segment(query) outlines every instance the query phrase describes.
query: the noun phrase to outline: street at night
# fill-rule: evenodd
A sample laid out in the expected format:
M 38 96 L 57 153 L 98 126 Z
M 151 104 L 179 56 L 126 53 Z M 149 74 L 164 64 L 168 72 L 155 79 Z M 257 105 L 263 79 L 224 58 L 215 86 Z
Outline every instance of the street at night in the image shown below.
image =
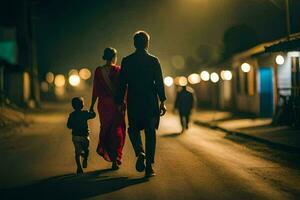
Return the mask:
M 295 200 L 300 198 L 300 0 L 82 0 L 0 0 L 0 200 L 87 199 L 128 200 Z
M 73 157 L 73 152 L 70 133 L 65 126 L 67 112 L 53 111 L 53 104 L 47 112 L 30 115 L 29 118 L 35 122 L 25 127 L 18 129 L 8 137 L 1 136 L 1 188 L 9 188 L 4 190 L 4 199 L 79 199 L 83 198 L 92 199 L 216 199 L 297 199 L 300 194 L 299 186 L 300 182 L 300 173 L 299 168 L 300 158 L 298 154 L 284 152 L 272 149 L 263 144 L 228 135 L 226 133 L 199 126 L 193 124 L 187 132 L 180 134 L 179 118 L 172 114 L 169 114 L 163 118 L 158 134 L 157 152 L 158 156 L 155 166 L 158 175 L 149 180 L 144 178 L 144 174 L 135 171 L 135 157 L 128 136 L 126 140 L 123 162 L 119 171 L 110 171 L 110 164 L 103 161 L 95 151 L 97 143 L 98 131 L 97 120 L 91 121 L 91 154 L 88 167 L 84 175 L 77 176 L 73 173 L 75 169 Z M 54 107 L 65 108 L 70 108 L 67 104 Z

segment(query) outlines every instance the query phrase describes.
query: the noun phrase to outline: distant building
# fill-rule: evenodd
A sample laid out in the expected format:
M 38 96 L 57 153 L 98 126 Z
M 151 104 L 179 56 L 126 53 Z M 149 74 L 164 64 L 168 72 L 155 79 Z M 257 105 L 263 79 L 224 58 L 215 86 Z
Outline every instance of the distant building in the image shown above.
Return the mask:
M 282 99 L 289 99 L 292 103 L 293 112 L 296 113 L 294 117 L 299 120 L 300 110 L 300 64 L 300 34 L 295 34 L 290 37 L 290 40 L 282 39 L 261 44 L 243 52 L 234 55 L 230 60 L 220 65 L 228 67 L 223 69 L 230 69 L 233 74 L 233 79 L 230 81 L 221 81 L 219 84 L 219 92 L 218 96 L 219 100 L 219 108 L 233 110 L 239 112 L 251 113 L 261 117 L 270 117 L 274 116 L 280 104 L 282 104 Z
M 28 105 L 28 101 L 33 106 L 39 103 L 40 100 L 38 74 L 36 56 L 34 41 L 34 33 L 32 27 L 33 26 L 31 12 L 32 2 L 28 0 L 13 0 L 9 1 L 0 2 L 0 77 L 0 84 L 1 98 L 2 102 L 6 99 L 19 105 Z
M 4 103 L 4 101 L 9 101 L 19 105 L 24 105 L 29 98 L 30 92 L 30 82 L 29 73 L 25 71 L 24 67 L 18 65 L 18 49 L 16 37 L 16 32 L 14 28 L 5 28 L 1 27 L 0 30 L 0 83 L 1 99 L 1 103 Z

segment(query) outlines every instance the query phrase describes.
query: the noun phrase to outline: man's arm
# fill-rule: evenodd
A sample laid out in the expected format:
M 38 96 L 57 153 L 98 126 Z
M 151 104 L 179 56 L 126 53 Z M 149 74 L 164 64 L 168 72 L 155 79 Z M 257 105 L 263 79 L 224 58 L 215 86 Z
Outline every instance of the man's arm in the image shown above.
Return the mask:
M 163 116 L 166 112 L 167 110 L 165 105 L 164 102 L 166 99 L 165 91 L 164 86 L 162 72 L 161 66 L 158 59 L 155 59 L 155 70 L 154 75 L 156 91 L 157 91 L 161 104 L 160 102 L 160 115 Z

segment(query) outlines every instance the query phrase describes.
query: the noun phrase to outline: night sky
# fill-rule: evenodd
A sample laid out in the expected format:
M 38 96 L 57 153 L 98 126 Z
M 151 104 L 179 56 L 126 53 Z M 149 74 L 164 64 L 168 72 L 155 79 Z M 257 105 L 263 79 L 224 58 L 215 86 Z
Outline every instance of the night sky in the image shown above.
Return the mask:
M 285 23 L 284 0 L 113 0 L 65 1 L 53 0 L 51 1 L 41 1 L 35 6 L 34 11 L 37 18 L 36 25 L 40 71 L 44 73 L 49 70 L 56 72 L 65 72 L 69 69 L 87 66 L 92 69 L 104 63 L 101 59 L 103 48 L 110 46 L 114 47 L 118 50 L 119 64 L 122 57 L 134 51 L 132 37 L 134 32 L 142 29 L 147 31 L 151 35 L 150 52 L 160 58 L 165 74 L 171 74 L 173 67 L 171 61 L 172 57 L 177 55 L 188 56 L 194 55 L 198 46 L 204 44 L 220 47 L 222 46 L 222 38 L 225 30 L 234 25 L 245 24 L 255 29 L 255 30 L 263 42 L 285 36 Z M 291 8 L 292 14 L 292 32 L 300 32 L 300 25 L 296 19 L 300 19 L 300 0 L 293 0 Z M 294 12 L 298 8 L 298 13 Z

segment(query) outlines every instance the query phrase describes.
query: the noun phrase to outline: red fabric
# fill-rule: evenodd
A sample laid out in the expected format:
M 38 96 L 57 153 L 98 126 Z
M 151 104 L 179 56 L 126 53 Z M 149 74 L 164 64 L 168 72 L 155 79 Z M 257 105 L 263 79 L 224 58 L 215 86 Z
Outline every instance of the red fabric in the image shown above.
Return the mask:
M 98 97 L 98 105 L 97 107 L 99 115 L 100 121 L 100 128 L 99 141 L 97 149 L 97 153 L 103 157 L 106 160 L 111 162 L 116 154 L 118 164 L 121 164 L 122 152 L 125 140 L 125 131 L 126 127 L 125 122 L 125 116 L 118 111 L 117 106 L 114 102 L 114 99 L 102 76 L 99 66 L 95 71 L 94 77 L 93 90 L 93 95 Z M 120 70 L 120 66 L 112 66 L 110 72 L 109 77 L 114 85 L 116 86 Z

